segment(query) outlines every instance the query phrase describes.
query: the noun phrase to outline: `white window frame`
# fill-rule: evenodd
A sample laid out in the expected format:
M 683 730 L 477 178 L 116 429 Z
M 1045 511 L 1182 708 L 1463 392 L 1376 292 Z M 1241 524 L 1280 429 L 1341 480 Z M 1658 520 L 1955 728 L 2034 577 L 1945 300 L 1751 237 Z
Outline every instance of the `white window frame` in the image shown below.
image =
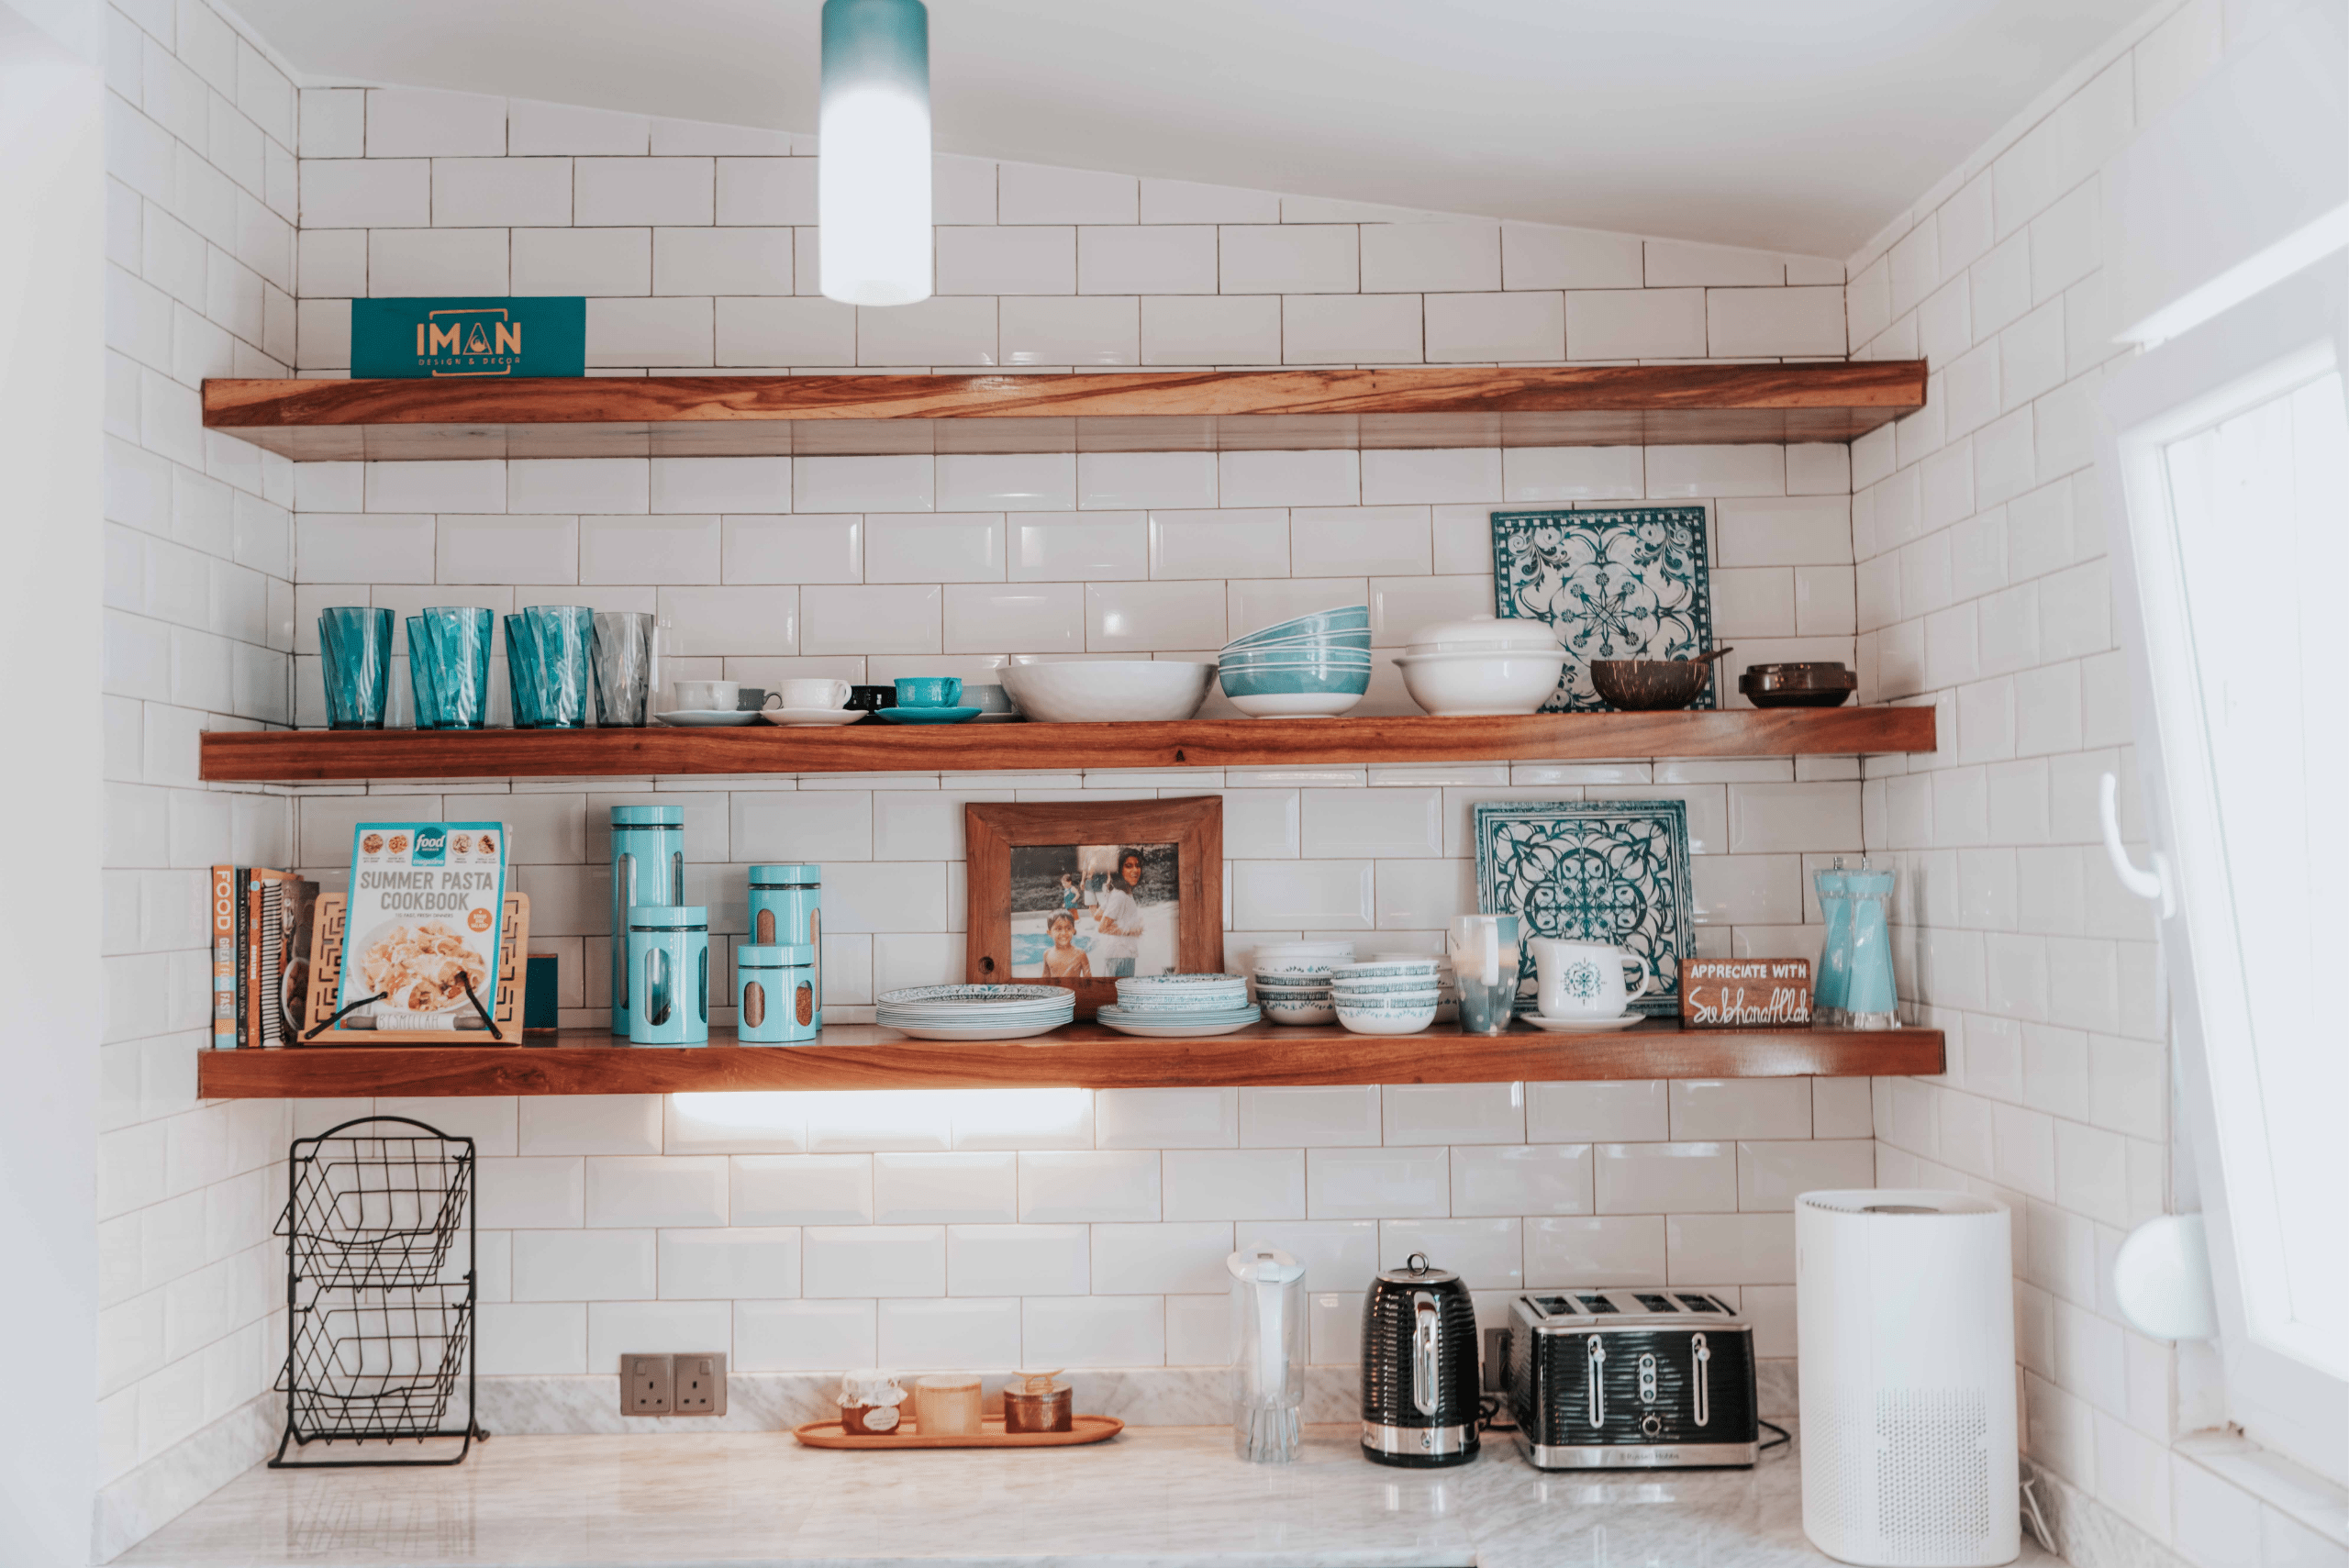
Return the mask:
M 2278 1251 L 2290 1245 L 2275 1213 L 2257 1089 L 2250 1089 L 2239 970 L 2228 955 L 2233 922 L 2230 888 L 2196 881 L 2195 868 L 2219 864 L 2208 845 L 2219 818 L 2174 531 L 2165 454 L 2166 445 L 2349 363 L 2349 257 L 2337 254 L 2275 284 L 2120 368 L 2103 389 L 2099 462 L 2111 546 L 2115 610 L 2132 675 L 2140 774 L 2154 845 L 2166 849 L 2172 896 L 2159 928 L 2169 968 L 2180 1096 L 2174 1132 L 2188 1142 L 2206 1216 L 2228 1416 L 2254 1439 L 2340 1483 L 2349 1484 L 2349 1384 L 2291 1354 L 2289 1328 L 2278 1329 L 2267 1293 L 2246 1290 L 2246 1282 L 2274 1278 Z M 2349 1051 L 2349 1029 L 2334 1048 Z

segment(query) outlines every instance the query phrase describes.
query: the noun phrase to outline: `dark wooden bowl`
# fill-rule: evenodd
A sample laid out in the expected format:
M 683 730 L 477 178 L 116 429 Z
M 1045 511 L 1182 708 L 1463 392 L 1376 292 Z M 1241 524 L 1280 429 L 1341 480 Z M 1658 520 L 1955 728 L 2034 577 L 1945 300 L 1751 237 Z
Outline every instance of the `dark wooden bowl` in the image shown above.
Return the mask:
M 1752 665 L 1740 675 L 1739 689 L 1755 707 L 1833 707 L 1847 702 L 1856 687 L 1856 674 L 1841 662 L 1783 662 Z
M 1631 711 L 1666 711 L 1685 708 L 1704 690 L 1712 665 L 1694 661 L 1597 660 L 1589 664 L 1593 686 L 1615 708 Z

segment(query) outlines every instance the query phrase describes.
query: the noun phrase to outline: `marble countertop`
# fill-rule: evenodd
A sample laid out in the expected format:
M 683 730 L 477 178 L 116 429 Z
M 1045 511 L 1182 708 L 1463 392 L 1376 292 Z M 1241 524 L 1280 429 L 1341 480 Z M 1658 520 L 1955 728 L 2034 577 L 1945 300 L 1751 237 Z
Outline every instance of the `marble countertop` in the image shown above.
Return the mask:
M 1304 1459 L 1290 1466 L 1252 1466 L 1234 1460 L 1224 1428 L 1131 1428 L 1105 1445 L 1048 1450 L 873 1452 L 806 1450 L 784 1433 L 495 1438 L 458 1467 L 249 1472 L 115 1561 L 172 1568 L 740 1568 L 758 1564 L 844 1568 L 1115 1564 L 1121 1568 L 1553 1568 L 1575 1562 L 1764 1568 L 1829 1563 L 1801 1535 L 1798 1466 L 1783 1448 L 1749 1471 L 1575 1474 L 1535 1472 L 1502 1440 L 1470 1465 L 1442 1472 L 1386 1468 L 1361 1459 L 1351 1427 L 1309 1428 Z M 2054 1562 L 2027 1545 L 2021 1563 Z

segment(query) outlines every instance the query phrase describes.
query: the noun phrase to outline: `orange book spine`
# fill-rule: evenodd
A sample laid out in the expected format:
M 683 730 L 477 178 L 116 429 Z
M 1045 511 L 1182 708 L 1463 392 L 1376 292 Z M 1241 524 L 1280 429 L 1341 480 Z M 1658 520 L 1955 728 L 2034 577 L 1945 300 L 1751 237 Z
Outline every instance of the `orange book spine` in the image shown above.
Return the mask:
M 237 1046 L 236 991 L 237 934 L 234 866 L 216 864 L 211 871 L 209 906 L 213 941 L 213 1046 L 220 1050 Z

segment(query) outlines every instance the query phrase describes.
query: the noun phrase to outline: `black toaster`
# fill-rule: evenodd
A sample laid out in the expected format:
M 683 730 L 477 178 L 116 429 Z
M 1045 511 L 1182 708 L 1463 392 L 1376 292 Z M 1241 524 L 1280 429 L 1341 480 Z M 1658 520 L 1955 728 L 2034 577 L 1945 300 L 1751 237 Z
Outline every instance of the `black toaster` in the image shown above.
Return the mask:
M 1530 1462 L 1542 1469 L 1749 1466 L 1756 1462 L 1759 1435 L 1752 1328 L 1726 1304 L 1709 1295 L 1687 1290 L 1575 1290 L 1519 1296 L 1504 1336 L 1502 1381 L 1518 1429 L 1515 1441 Z

